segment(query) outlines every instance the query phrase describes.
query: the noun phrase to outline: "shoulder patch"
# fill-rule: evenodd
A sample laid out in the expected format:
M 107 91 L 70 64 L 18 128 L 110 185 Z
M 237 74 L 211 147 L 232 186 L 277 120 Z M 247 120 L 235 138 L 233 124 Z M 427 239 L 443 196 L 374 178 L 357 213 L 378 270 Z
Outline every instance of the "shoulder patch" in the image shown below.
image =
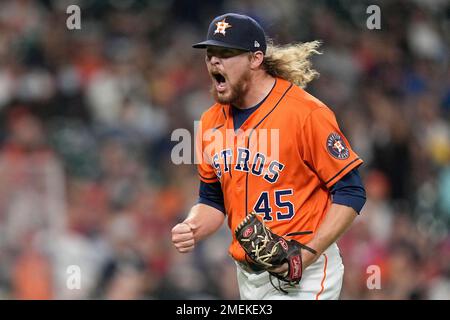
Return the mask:
M 349 150 L 345 144 L 345 143 L 339 134 L 333 132 L 328 136 L 326 144 L 327 145 L 327 149 L 330 155 L 337 159 L 342 160 L 346 160 L 349 156 Z

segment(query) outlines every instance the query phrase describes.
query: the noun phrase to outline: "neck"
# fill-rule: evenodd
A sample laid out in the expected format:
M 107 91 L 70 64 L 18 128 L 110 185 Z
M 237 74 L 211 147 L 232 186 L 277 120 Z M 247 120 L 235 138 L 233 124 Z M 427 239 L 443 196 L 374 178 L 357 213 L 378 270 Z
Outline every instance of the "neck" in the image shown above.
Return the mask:
M 250 108 L 254 106 L 264 99 L 269 93 L 273 87 L 275 82 L 275 78 L 271 76 L 264 72 L 259 73 L 261 74 L 254 75 L 251 79 L 248 84 L 248 89 L 247 93 L 240 104 L 234 106 L 241 109 L 245 109 Z

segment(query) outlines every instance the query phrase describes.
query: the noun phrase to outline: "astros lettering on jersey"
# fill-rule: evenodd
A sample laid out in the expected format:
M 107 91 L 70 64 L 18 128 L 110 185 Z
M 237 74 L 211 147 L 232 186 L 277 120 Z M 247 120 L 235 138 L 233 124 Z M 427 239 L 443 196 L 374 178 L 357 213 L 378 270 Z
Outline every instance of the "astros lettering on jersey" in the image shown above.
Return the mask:
M 240 130 L 234 131 L 234 127 L 231 106 L 216 103 L 200 117 L 202 129 L 197 138 L 197 156 L 200 160 L 197 166 L 200 179 L 206 183 L 220 182 L 224 197 L 225 209 L 230 229 L 234 230 L 249 212 L 254 211 L 261 216 L 274 233 L 281 235 L 298 231 L 312 231 L 312 234 L 295 236 L 295 240 L 305 243 L 311 240 L 322 221 L 331 204 L 329 188 L 349 172 L 364 163 L 352 149 L 338 126 L 333 112 L 319 100 L 300 88 L 278 77 L 275 86 L 263 103 L 242 125 Z M 229 248 L 229 254 L 238 261 L 245 261 L 245 252 L 234 237 Z

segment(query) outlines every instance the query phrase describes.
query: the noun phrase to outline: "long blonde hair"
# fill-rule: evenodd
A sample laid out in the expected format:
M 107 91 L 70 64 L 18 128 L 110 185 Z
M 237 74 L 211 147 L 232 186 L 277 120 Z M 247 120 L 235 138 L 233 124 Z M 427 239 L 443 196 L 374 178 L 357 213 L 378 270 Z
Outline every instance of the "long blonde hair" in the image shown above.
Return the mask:
M 289 81 L 300 87 L 305 88 L 307 84 L 315 78 L 319 76 L 319 73 L 313 69 L 310 59 L 313 54 L 322 54 L 317 50 L 320 45 L 320 41 L 313 41 L 309 42 L 283 45 L 274 45 L 272 40 L 269 40 L 267 44 L 267 49 L 262 66 L 267 73 L 275 77 L 279 77 Z

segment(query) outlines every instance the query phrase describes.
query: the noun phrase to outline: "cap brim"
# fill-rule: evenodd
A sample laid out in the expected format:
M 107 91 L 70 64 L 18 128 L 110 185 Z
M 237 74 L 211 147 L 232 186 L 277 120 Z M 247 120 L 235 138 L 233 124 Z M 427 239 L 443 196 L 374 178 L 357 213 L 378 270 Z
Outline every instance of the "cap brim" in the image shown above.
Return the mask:
M 193 48 L 202 49 L 206 48 L 209 46 L 215 46 L 229 48 L 242 50 L 247 51 L 251 51 L 245 48 L 233 45 L 219 41 L 215 40 L 207 40 L 193 45 L 192 46 Z

